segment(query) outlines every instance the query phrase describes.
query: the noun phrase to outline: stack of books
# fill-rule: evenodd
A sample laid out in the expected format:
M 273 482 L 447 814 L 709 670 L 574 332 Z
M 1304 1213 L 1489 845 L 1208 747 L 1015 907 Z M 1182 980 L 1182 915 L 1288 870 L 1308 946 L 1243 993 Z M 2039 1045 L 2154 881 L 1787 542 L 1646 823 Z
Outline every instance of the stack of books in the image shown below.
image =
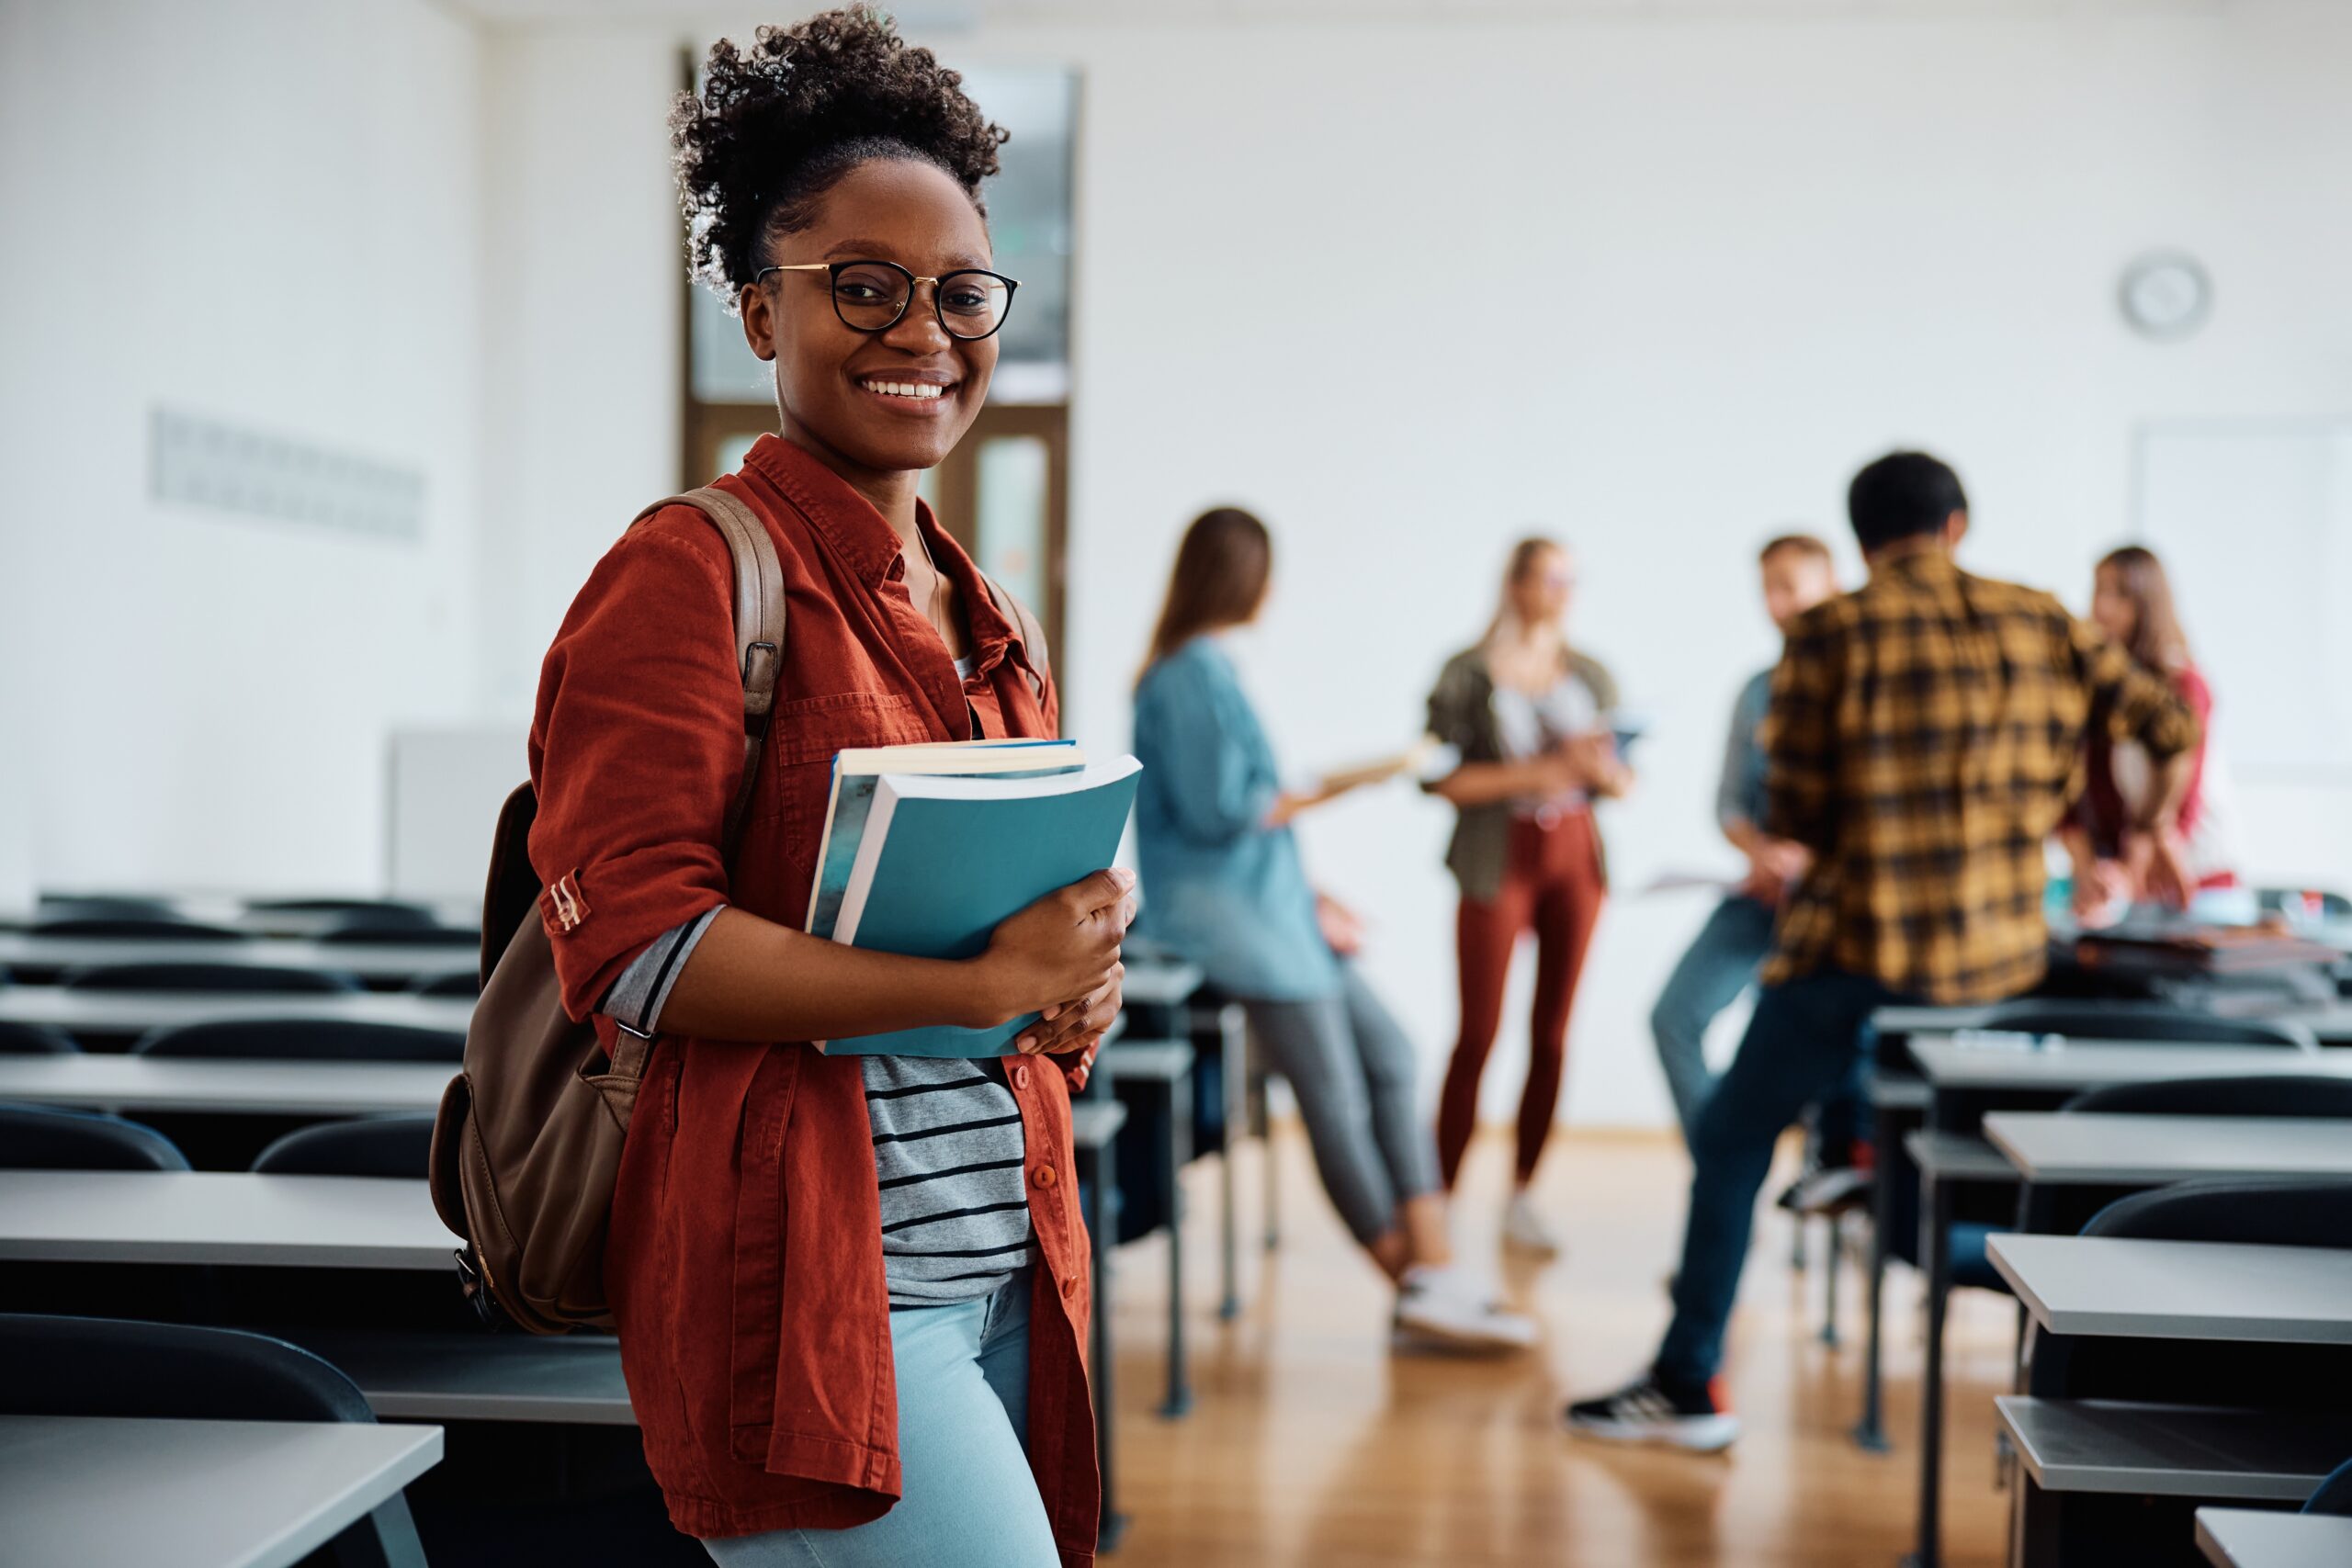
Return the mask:
M 850 945 L 916 956 L 962 960 L 982 953 L 997 923 L 1043 897 L 1112 865 L 1134 800 L 1140 765 L 1131 755 L 1091 764 L 1079 746 L 1066 740 L 986 740 L 843 750 L 838 754 L 807 926 L 809 933 Z M 829 1054 L 982 1057 L 1002 1055 L 1036 1014 L 987 1031 L 939 1026 L 820 1043 Z

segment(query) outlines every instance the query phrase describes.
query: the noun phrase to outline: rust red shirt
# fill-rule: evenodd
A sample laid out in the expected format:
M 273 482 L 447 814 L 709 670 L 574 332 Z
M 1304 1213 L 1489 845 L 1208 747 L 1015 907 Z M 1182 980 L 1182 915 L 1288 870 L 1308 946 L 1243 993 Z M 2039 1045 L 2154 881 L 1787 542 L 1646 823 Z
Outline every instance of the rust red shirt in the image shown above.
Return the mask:
M 1033 691 L 1030 651 L 996 609 L 968 558 L 922 513 L 926 541 L 962 594 L 975 649 L 968 682 L 907 592 L 898 536 L 866 501 L 807 454 L 770 435 L 721 484 L 767 524 L 787 583 L 788 624 L 766 752 L 733 865 L 722 860 L 721 824 L 742 767 L 741 679 L 734 668 L 728 547 L 699 512 L 675 506 L 633 528 L 605 555 L 573 604 L 545 660 L 529 746 L 540 807 L 529 845 L 569 1011 L 585 1019 L 619 973 L 653 937 L 723 902 L 797 929 L 803 921 L 836 751 L 852 747 L 967 739 L 975 706 L 996 734 L 1051 736 L 1058 717 L 1049 681 Z M 859 1062 L 789 1041 L 758 1045 L 665 1035 L 655 1048 L 624 1149 L 605 1264 L 626 1374 L 650 1464 L 678 1529 L 703 1537 L 854 1525 L 885 1513 L 901 1486 L 876 1174 Z M 1100 1500 L 1083 1355 L 1091 1285 L 1074 1179 L 1068 1089 L 1061 1066 L 1017 1056 L 1005 1061 L 1026 1145 L 1027 1189 L 1038 1251 L 1030 1349 L 1029 1457 L 1067 1565 L 1091 1562 Z

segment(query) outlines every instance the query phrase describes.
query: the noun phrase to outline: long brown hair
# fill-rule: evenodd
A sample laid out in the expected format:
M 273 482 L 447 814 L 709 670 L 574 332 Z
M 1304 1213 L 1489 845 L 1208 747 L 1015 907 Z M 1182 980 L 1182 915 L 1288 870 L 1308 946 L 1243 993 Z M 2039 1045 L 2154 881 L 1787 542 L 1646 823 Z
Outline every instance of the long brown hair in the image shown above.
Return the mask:
M 1532 572 L 1540 558 L 1547 552 L 1567 553 L 1567 547 L 1557 539 L 1544 536 L 1528 536 L 1516 542 L 1510 552 L 1503 576 L 1496 611 L 1481 641 L 1482 646 L 1495 642 L 1511 615 L 1511 591 Z M 1559 631 L 1559 639 L 1563 647 L 1566 645 L 1566 631 Z
M 1147 667 L 1204 633 L 1247 622 L 1256 615 L 1265 596 L 1271 574 L 1272 554 L 1270 532 L 1255 515 L 1238 507 L 1222 506 L 1204 512 L 1188 526 L 1182 539 L 1150 645 Z
M 2168 673 L 2191 664 L 2190 649 L 2176 607 L 2167 575 L 2157 555 L 2142 546 L 2127 546 L 2110 552 L 2097 564 L 2098 572 L 2112 572 L 2121 592 L 2134 606 L 2135 617 L 2127 649 L 2136 661 L 2154 671 Z

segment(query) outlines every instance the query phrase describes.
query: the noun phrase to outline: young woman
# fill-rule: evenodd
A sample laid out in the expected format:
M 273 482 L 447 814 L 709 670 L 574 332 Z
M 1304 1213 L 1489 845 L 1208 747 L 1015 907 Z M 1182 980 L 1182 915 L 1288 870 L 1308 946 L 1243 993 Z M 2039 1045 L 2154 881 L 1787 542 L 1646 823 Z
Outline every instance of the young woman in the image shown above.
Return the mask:
M 2200 738 L 2173 832 L 2179 862 L 2186 869 L 2194 909 L 2222 919 L 2255 917 L 2251 895 L 2239 887 L 2228 819 L 2228 773 L 2210 733 L 2214 696 L 2191 655 L 2161 559 L 2143 546 L 2112 550 L 2096 567 L 2091 616 L 2109 639 L 2126 649 L 2141 666 L 2165 677 L 2199 721 Z M 2086 741 L 2085 790 L 2060 834 L 2074 869 L 2075 905 L 2079 915 L 2096 919 L 2150 896 L 2143 863 L 2151 846 L 2125 831 L 2153 785 L 2146 752 L 2133 741 L 2113 741 L 2094 726 Z
M 1482 641 L 1448 660 L 1429 700 L 1429 731 L 1455 750 L 1460 765 L 1427 786 L 1460 810 L 1447 861 L 1461 888 L 1457 924 L 1461 1031 L 1442 1093 L 1438 1139 L 1443 1178 L 1451 1188 L 1475 1128 L 1480 1077 L 1498 1028 L 1508 972 L 1520 937 L 1532 927 L 1539 942 L 1528 1074 L 1519 1110 L 1514 1188 L 1504 1220 L 1508 1244 L 1547 1256 L 1558 1246 L 1529 1201 L 1528 1190 L 1551 1128 L 1563 1073 L 1566 1035 L 1577 979 L 1605 896 L 1603 860 L 1591 809 L 1595 798 L 1622 795 L 1633 783 L 1607 722 L 1617 702 L 1615 682 L 1598 661 L 1570 647 L 1564 625 L 1577 582 L 1574 557 L 1560 544 L 1539 537 L 1523 540 L 1511 551 L 1498 612 Z
M 1453 1264 L 1433 1155 L 1414 1105 L 1412 1045 L 1351 964 L 1354 920 L 1306 883 L 1290 821 L 1338 792 L 1283 793 L 1272 749 L 1219 637 L 1257 619 L 1268 595 L 1272 561 L 1269 533 L 1254 515 L 1223 507 L 1199 516 L 1184 534 L 1135 700 L 1135 751 L 1144 764 L 1136 817 L 1147 901 L 1141 929 L 1203 966 L 1214 983 L 1243 1002 L 1254 1034 L 1296 1095 L 1324 1187 L 1356 1239 L 1397 1288 L 1395 1319 L 1400 1346 L 1422 1339 L 1498 1348 L 1532 1343 L 1532 1323 L 1502 1310 L 1482 1286 Z
M 1091 1292 L 1072 1169 L 1068 1093 L 1118 1009 L 1129 876 L 1104 872 L 1004 921 L 982 957 L 925 962 L 839 946 L 801 933 L 834 754 L 847 747 L 1054 733 L 1057 705 L 1033 620 L 1001 614 L 973 564 L 916 498 L 917 476 L 946 457 L 983 403 L 1013 284 L 993 274 L 979 187 L 1003 139 L 933 59 L 862 9 L 713 47 L 701 97 L 682 96 L 671 118 L 696 274 L 736 304 L 751 347 L 774 366 L 780 423 L 718 486 L 758 514 L 779 557 L 791 607 L 757 789 L 730 863 L 720 827 L 744 763 L 728 546 L 695 509 L 672 506 L 628 531 L 594 570 L 547 656 L 530 744 L 540 807 L 530 846 L 567 1004 L 575 1015 L 658 1036 L 627 1142 L 611 1221 L 606 1270 L 633 1405 L 673 1519 L 723 1565 L 926 1562 L 1040 1568 L 1091 1560 L 1099 1495 L 1082 1348 Z M 828 1055 L 804 1043 L 933 1023 L 994 1026 L 1035 1009 L 1046 1016 L 1001 1063 Z

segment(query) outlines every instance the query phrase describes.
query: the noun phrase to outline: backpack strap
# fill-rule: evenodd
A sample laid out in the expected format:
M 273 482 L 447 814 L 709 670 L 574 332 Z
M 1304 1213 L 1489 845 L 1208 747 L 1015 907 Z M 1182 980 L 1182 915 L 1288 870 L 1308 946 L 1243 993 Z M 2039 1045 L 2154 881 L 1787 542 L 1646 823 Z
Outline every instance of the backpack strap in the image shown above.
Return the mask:
M 1028 609 L 990 575 L 978 570 L 975 567 L 999 612 L 1020 634 L 1030 668 L 1033 694 L 1042 706 L 1045 699 L 1045 682 L 1051 677 L 1050 660 L 1041 625 Z
M 775 546 L 764 524 L 737 497 L 717 487 L 705 487 L 659 501 L 639 513 L 631 526 L 674 504 L 696 507 L 728 542 L 733 567 L 733 630 L 743 692 L 743 762 L 738 788 L 725 816 L 723 847 L 730 861 L 754 788 L 773 707 L 786 628 L 786 604 L 783 574 Z

